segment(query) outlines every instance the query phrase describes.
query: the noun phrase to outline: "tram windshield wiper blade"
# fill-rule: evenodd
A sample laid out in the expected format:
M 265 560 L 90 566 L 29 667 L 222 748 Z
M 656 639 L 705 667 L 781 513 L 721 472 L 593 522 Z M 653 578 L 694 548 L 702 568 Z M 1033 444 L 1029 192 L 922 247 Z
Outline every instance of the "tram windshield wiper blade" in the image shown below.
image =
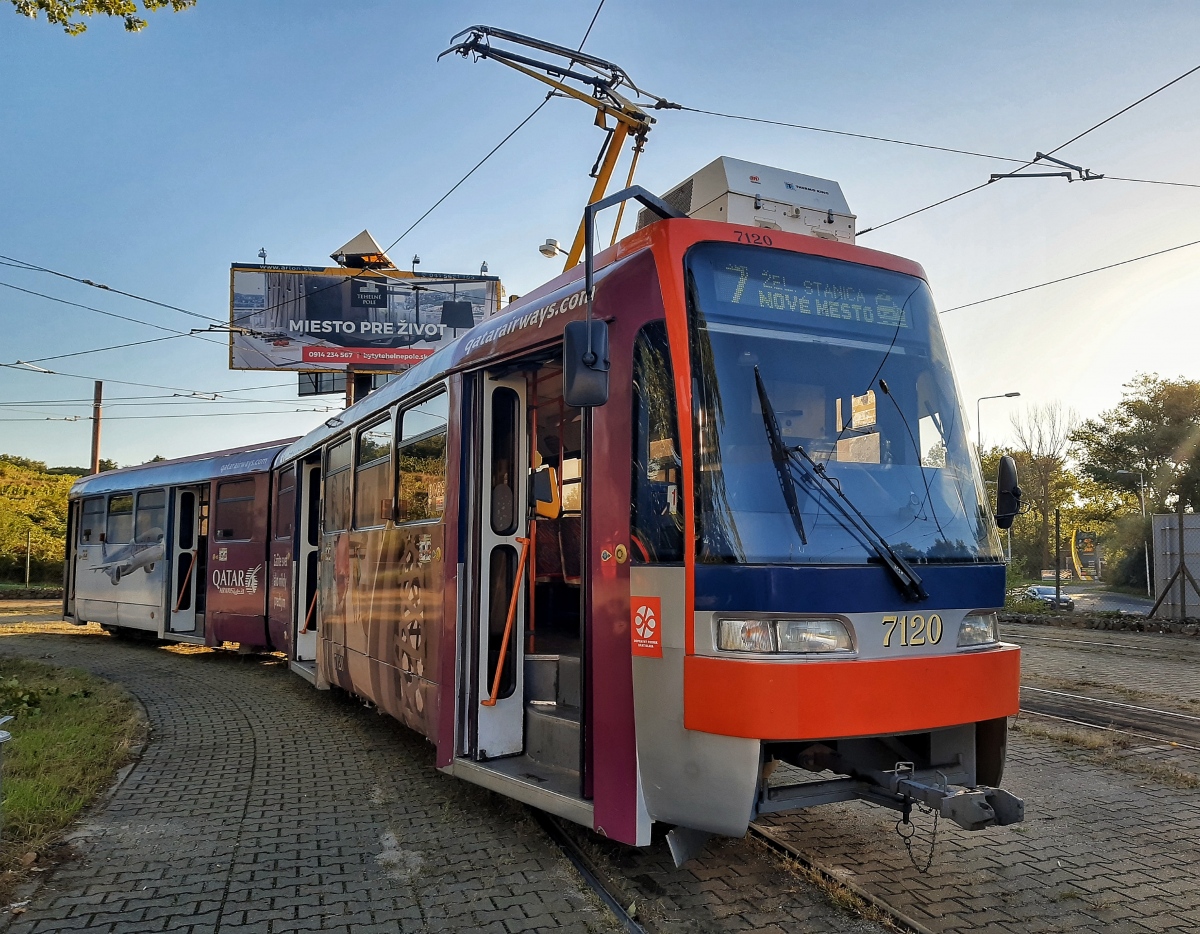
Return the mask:
M 756 386 L 772 451 L 772 458 L 781 477 L 781 485 L 785 486 L 785 500 L 789 499 L 786 489 L 791 489 L 791 499 L 787 502 L 795 522 L 801 522 L 799 507 L 795 500 L 794 481 L 787 469 L 790 464 L 795 464 L 806 474 L 810 481 L 832 490 L 836 497 L 830 496 L 830 503 L 861 535 L 887 568 L 903 594 L 911 600 L 921 600 L 929 597 L 920 576 L 873 526 L 846 495 L 837 479 L 830 476 L 823 465 L 817 462 L 799 444 L 789 449 L 783 442 L 776 418 L 757 365 L 755 371 Z M 785 484 L 783 478 L 786 474 L 789 482 Z
M 807 546 L 808 541 L 796 493 L 795 481 L 789 469 L 790 453 L 784 441 L 772 406 L 767 395 L 757 364 L 754 368 L 756 382 L 764 424 L 771 450 L 772 461 L 775 467 L 782 493 L 794 526 L 802 543 Z

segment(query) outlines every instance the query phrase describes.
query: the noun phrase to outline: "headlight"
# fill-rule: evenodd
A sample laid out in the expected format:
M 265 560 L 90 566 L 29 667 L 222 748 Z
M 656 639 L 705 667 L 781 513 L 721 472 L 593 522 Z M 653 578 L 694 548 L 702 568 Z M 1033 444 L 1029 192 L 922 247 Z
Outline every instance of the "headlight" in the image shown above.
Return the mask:
M 720 649 L 730 651 L 764 653 L 816 653 L 851 652 L 855 649 L 849 629 L 843 621 L 835 618 L 811 618 L 775 620 L 743 619 L 723 619 L 719 621 L 718 644 Z
M 799 619 L 776 621 L 776 628 L 779 651 L 808 653 L 815 652 L 846 652 L 853 651 L 852 639 L 844 623 L 836 619 Z
M 998 624 L 998 615 L 994 612 L 974 614 L 966 616 L 960 625 L 957 643 L 958 647 L 970 647 L 995 643 L 999 641 Z
M 770 620 L 724 619 L 720 621 L 719 648 L 730 651 L 769 653 L 776 651 L 773 630 Z

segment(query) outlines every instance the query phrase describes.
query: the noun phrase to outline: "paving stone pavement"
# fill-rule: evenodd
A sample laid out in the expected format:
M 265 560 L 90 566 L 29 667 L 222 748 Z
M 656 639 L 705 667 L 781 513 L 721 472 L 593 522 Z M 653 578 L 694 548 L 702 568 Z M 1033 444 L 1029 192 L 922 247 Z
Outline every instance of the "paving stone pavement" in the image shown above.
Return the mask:
M 852 880 L 935 932 L 977 931 L 1046 934 L 1053 932 L 1196 932 L 1200 924 L 1200 793 L 1193 789 L 1169 787 L 1152 777 L 1099 765 L 1087 755 L 1051 741 L 1017 732 L 1011 733 L 1004 787 L 1026 800 L 1025 823 L 970 833 L 944 821 L 939 824 L 933 861 L 927 874 L 917 871 L 895 832 L 895 815 L 853 803 L 765 819 L 788 841 L 840 876 Z M 1072 646 L 1030 638 L 1023 647 L 1023 672 L 1058 681 L 1084 678 L 1096 684 L 1152 691 L 1163 696 L 1190 696 L 1200 668 L 1192 646 L 1164 642 L 1152 635 L 1103 632 L 1064 633 L 1045 627 L 1006 627 L 1005 636 L 1021 643 L 1025 629 L 1036 635 L 1110 642 L 1116 647 Z M 913 850 L 922 865 L 929 851 L 932 817 L 918 814 Z M 1168 762 L 1172 751 L 1151 745 L 1130 752 L 1146 759 Z
M 435 771 L 432 746 L 403 727 L 333 692 L 317 692 L 272 658 L 206 651 L 186 655 L 152 646 L 123 643 L 101 634 L 9 634 L 1 627 L 0 653 L 45 659 L 50 664 L 84 668 L 126 686 L 143 701 L 152 723 L 151 741 L 127 780 L 72 835 L 83 857 L 57 866 L 21 915 L 1 915 L 0 928 L 11 934 L 54 932 L 267 932 L 322 931 L 360 934 L 406 931 L 616 931 L 616 923 L 523 808 Z

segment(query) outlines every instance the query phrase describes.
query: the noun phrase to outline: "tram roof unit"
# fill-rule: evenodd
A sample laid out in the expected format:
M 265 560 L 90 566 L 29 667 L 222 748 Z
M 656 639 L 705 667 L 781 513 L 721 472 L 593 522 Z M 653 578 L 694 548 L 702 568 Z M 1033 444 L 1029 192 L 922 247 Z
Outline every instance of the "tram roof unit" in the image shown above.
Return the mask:
M 925 278 L 924 269 L 916 262 L 896 255 L 853 245 L 853 217 L 837 182 L 721 156 L 673 189 L 664 197 L 681 199 L 681 190 L 692 186 L 696 217 L 639 221 L 638 230 L 595 255 L 595 282 L 597 286 L 629 257 L 670 237 L 669 231 L 690 230 L 678 240 L 686 243 L 684 249 L 699 241 L 738 242 L 735 231 L 752 230 L 772 236 L 776 247 L 860 263 Z M 581 290 L 585 267 L 581 262 L 512 302 L 503 312 L 488 318 L 409 370 L 288 446 L 279 457 L 280 464 L 300 458 L 367 418 L 380 413 L 429 384 L 467 365 L 479 365 L 478 349 L 491 343 L 490 335 L 502 333 L 533 309 L 550 305 Z M 748 218 L 743 223 L 722 219 L 730 214 L 707 217 L 714 206 L 728 205 L 736 217 L 754 210 L 755 197 L 739 193 L 755 177 L 768 183 L 768 202 L 793 213 L 778 227 L 764 227 Z M 530 349 L 543 342 L 531 334 Z M 818 230 L 822 226 L 833 226 L 831 231 Z
M 189 484 L 226 476 L 266 472 L 272 468 L 276 455 L 296 438 L 259 443 L 246 447 L 229 449 L 116 469 L 79 479 L 72 486 L 70 496 L 75 497 L 125 491 L 147 487 Z

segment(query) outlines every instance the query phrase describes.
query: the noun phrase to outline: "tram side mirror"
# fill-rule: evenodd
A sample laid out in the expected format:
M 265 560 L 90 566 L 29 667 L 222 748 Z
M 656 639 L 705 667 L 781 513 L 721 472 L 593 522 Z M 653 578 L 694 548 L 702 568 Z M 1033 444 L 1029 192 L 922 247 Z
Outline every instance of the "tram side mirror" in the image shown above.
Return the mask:
M 998 527 L 1002 529 L 1010 529 L 1019 511 L 1022 493 L 1019 487 L 1015 462 L 1011 456 L 1006 455 L 1001 458 L 998 466 L 995 520 Z
M 588 321 L 577 321 L 566 323 L 564 330 L 564 400 L 569 406 L 582 408 L 600 406 L 607 402 L 609 394 L 609 347 L 607 322 L 594 319 Z M 589 329 L 591 350 L 589 356 Z
M 561 512 L 561 503 L 559 495 L 556 471 L 552 467 L 545 465 L 535 469 L 532 473 L 532 497 L 535 503 L 535 511 L 538 518 L 557 519 Z

